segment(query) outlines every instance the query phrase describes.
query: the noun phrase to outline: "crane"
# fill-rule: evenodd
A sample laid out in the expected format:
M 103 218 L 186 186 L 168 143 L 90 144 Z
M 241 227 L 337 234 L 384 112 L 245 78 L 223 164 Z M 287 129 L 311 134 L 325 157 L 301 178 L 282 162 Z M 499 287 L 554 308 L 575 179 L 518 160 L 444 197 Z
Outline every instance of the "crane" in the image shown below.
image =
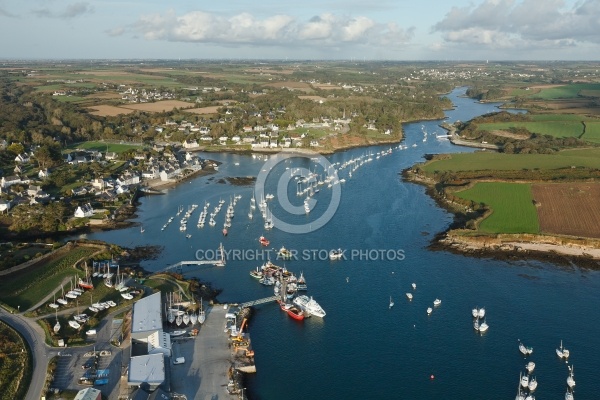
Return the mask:
M 241 325 L 239 330 L 238 331 L 238 335 L 232 338 L 233 341 L 239 342 L 243 341 L 243 334 L 242 332 L 244 327 L 245 327 L 247 320 L 247 318 L 244 318 Z

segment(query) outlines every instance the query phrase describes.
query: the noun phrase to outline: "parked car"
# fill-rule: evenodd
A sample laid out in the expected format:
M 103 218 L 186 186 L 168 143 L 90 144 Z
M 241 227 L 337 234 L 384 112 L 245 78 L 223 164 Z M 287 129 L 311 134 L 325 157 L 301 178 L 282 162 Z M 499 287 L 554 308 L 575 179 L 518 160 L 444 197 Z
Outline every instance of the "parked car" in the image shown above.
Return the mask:
M 185 363 L 185 358 L 183 357 L 178 357 L 174 359 L 173 362 L 174 365 L 181 364 Z

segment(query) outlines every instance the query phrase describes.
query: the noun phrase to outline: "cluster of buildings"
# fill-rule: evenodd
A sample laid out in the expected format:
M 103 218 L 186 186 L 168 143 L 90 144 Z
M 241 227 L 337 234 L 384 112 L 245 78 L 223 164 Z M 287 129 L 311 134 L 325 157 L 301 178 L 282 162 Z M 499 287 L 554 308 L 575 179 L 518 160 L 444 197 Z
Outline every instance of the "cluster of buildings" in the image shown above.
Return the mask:
M 137 153 L 120 171 L 116 177 L 95 178 L 85 182 L 71 189 L 70 195 L 74 198 L 85 198 L 90 199 L 91 195 L 95 201 L 104 203 L 116 201 L 120 195 L 129 193 L 144 181 L 154 180 L 161 182 L 168 182 L 177 180 L 187 172 L 195 172 L 203 169 L 205 162 L 190 152 L 180 154 L 173 152 L 165 152 L 163 146 L 155 145 L 154 152 L 145 151 Z M 46 169 L 39 169 L 37 173 L 32 174 L 32 155 L 24 153 L 18 155 L 15 159 L 15 167 L 12 175 L 7 175 L 0 177 L 0 212 L 7 212 L 13 207 L 20 204 L 46 204 L 56 199 L 42 189 L 43 181 L 50 177 L 53 172 Z M 101 152 L 93 150 L 79 150 L 64 155 L 64 163 L 75 168 L 80 165 L 92 163 L 99 163 L 107 165 L 110 161 L 118 161 L 118 154 L 111 152 Z M 75 212 L 74 217 L 78 218 L 89 217 L 93 215 L 94 211 L 89 203 L 80 205 Z
M 133 306 L 130 336 L 131 344 L 131 355 L 127 375 L 127 384 L 131 387 L 146 387 L 149 391 L 153 391 L 165 383 L 166 377 L 166 367 L 172 355 L 170 334 L 163 331 L 161 292 L 158 292 L 138 300 Z
M 145 103 L 151 101 L 170 100 L 176 98 L 175 94 L 171 92 L 163 91 L 148 89 L 150 90 L 142 89 L 135 89 L 130 87 L 119 93 L 121 95 L 121 99 L 130 103 Z M 124 85 L 120 85 L 120 89 L 124 88 Z

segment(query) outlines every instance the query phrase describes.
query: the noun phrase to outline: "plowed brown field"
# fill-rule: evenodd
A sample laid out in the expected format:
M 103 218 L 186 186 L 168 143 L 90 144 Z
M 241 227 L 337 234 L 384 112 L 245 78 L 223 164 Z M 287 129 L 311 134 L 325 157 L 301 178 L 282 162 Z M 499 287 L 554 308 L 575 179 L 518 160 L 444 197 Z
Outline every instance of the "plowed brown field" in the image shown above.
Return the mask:
M 600 183 L 562 183 L 558 184 L 536 184 L 532 185 L 533 196 L 538 205 L 537 209 L 541 232 L 587 237 L 600 238 Z

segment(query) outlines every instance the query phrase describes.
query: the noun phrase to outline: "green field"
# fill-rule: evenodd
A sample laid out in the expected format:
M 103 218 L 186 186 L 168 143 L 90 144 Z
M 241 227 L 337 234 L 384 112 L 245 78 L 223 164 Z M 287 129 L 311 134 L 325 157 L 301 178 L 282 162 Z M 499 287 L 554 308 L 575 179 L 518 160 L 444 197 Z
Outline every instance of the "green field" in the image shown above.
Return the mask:
M 539 93 L 531 95 L 531 98 L 547 100 L 561 99 L 576 98 L 580 96 L 582 90 L 585 93 L 589 93 L 589 91 L 595 91 L 600 90 L 600 84 L 593 84 L 574 84 L 557 87 L 542 89 Z
M 95 151 L 122 153 L 132 149 L 136 149 L 140 147 L 140 145 L 134 144 L 125 144 L 109 143 L 94 141 L 84 142 L 70 145 L 67 149 L 70 150 L 80 149 L 89 150 L 97 150 Z
M 73 96 L 69 95 L 67 96 L 53 96 L 53 99 L 60 102 L 65 103 L 72 103 L 89 100 L 89 98 L 87 98 L 79 96 Z
M 600 148 L 593 148 L 589 149 L 577 149 L 565 150 L 552 154 L 511 154 L 488 152 L 462 153 L 452 154 L 449 159 L 431 161 L 421 168 L 426 172 L 432 173 L 436 171 L 465 171 L 498 170 L 543 169 L 552 169 L 567 168 L 571 166 L 593 168 L 600 168 Z
M 581 122 L 577 121 L 559 121 L 537 122 L 530 122 L 516 121 L 514 122 L 488 123 L 478 124 L 478 131 L 486 131 L 491 132 L 495 130 L 500 130 L 507 131 L 512 127 L 524 128 L 533 133 L 549 135 L 559 138 L 566 137 L 579 137 L 583 132 L 583 126 Z
M 63 280 L 71 277 L 75 278 L 78 274 L 83 275 L 82 271 L 73 268 L 73 264 L 83 257 L 89 256 L 99 249 L 88 247 L 78 247 L 70 251 L 45 265 L 35 266 L 22 271 L 17 272 L 11 275 L 10 279 L 4 279 L 0 281 L 0 301 L 1 301 L 16 309 L 19 307 L 22 312 L 34 305 L 42 299 L 50 292 L 60 285 Z M 69 291 L 69 287 L 65 287 L 65 291 Z
M 586 126 L 585 133 L 581 138 L 587 141 L 595 143 L 600 143 L 600 121 L 598 122 L 586 122 Z
M 531 188 L 529 184 L 494 182 L 481 182 L 475 184 L 472 188 L 456 193 L 456 196 L 479 203 L 485 203 L 493 212 L 479 224 L 479 230 L 488 233 L 539 233 L 539 223 L 536 209 L 533 203 Z
M 481 123 L 477 124 L 477 130 L 480 131 L 508 130 L 512 127 L 524 128 L 533 133 L 550 135 L 558 138 L 567 137 L 579 137 L 583 132 L 584 128 L 582 121 L 592 124 L 596 122 L 600 122 L 597 118 L 576 115 L 564 114 L 541 114 L 530 116 L 531 121 L 498 122 L 499 123 Z

